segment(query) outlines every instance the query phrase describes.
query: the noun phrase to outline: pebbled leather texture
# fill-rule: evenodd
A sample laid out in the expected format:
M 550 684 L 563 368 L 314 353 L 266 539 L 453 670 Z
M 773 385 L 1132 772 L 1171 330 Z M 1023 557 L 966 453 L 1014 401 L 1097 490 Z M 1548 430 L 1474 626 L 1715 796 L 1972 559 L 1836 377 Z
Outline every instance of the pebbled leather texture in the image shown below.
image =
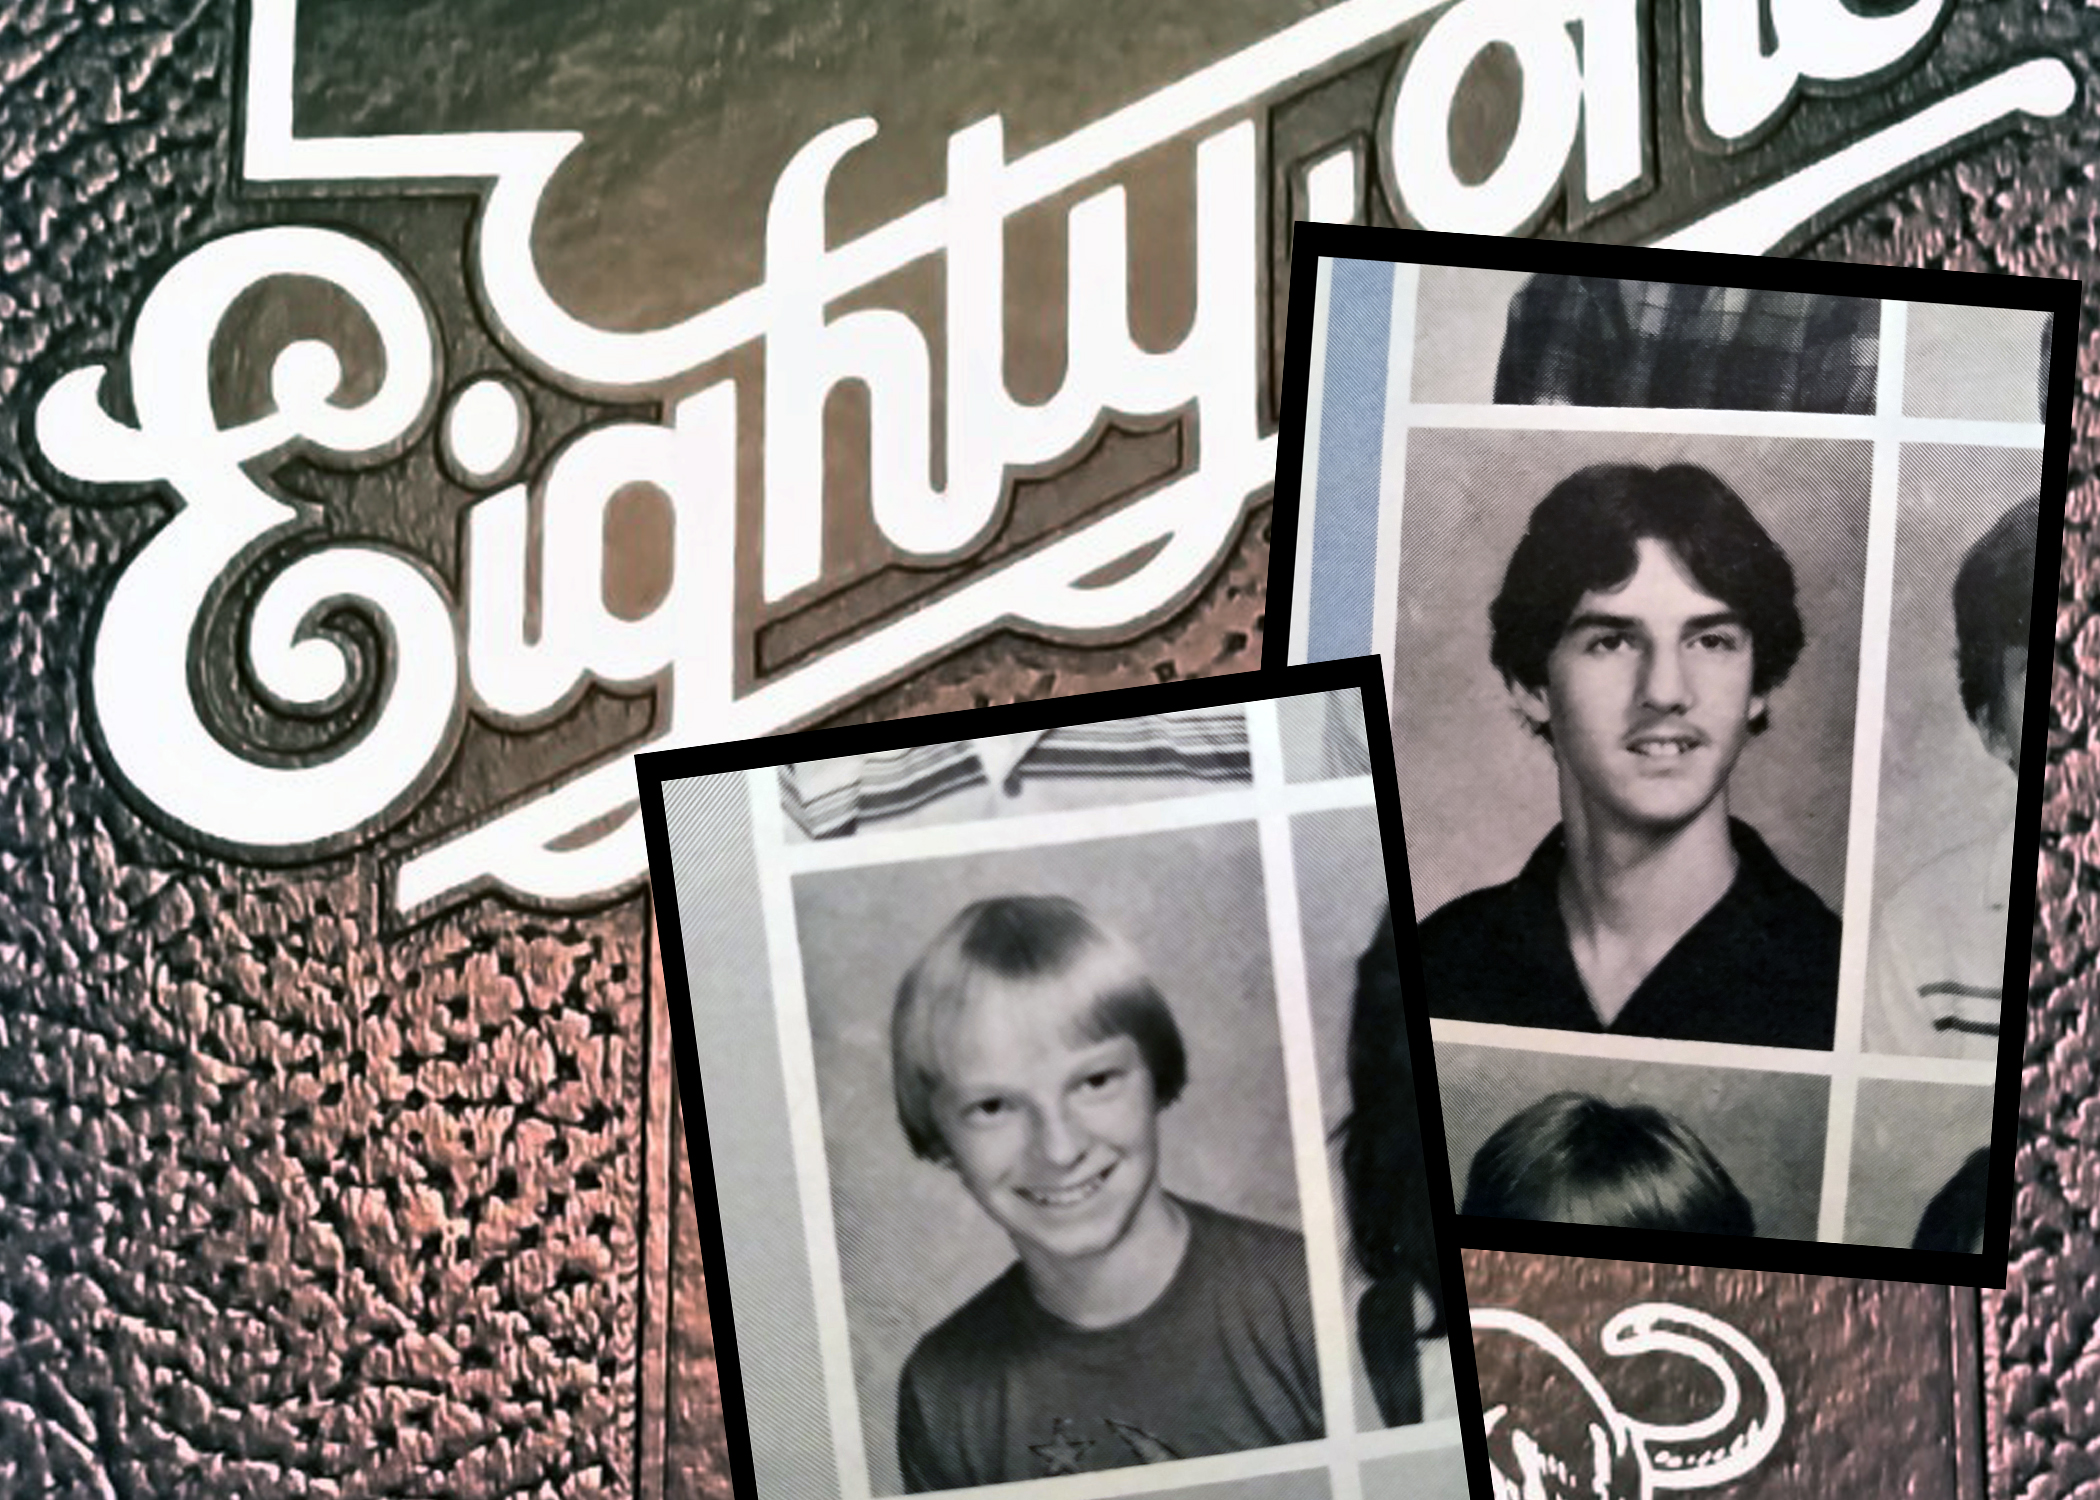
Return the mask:
M 1730 1500 L 1779 1500 L 1800 1496 L 1905 1496 L 1915 1500 L 1964 1500 L 1946 1451 L 1946 1433 L 1956 1420 L 1948 1290 L 1915 1284 L 1467 1250 L 1462 1257 L 1473 1306 L 1512 1309 L 1538 1318 L 1567 1340 L 1624 1417 L 1646 1424 L 1695 1423 L 1716 1413 L 1718 1382 L 1673 1354 L 1614 1355 L 1603 1348 L 1601 1334 L 1611 1319 L 1629 1307 L 1658 1302 L 1691 1308 L 1729 1324 L 1771 1363 L 1785 1408 L 1770 1455 L 1737 1480 L 1690 1490 Z M 1556 1456 L 1588 1481 L 1586 1438 L 1594 1413 L 1566 1387 L 1546 1402 L 1520 1378 L 1526 1367 L 1488 1333 L 1477 1337 L 1489 1402 L 1509 1407 L 1504 1428 L 1529 1423 L 1542 1442 L 1556 1423 L 1566 1423 Z M 1746 1435 L 1739 1420 L 1678 1451 L 1723 1451 Z M 1744 1418 L 1765 1412 L 1753 1375 L 1736 1365 Z
M 720 1417 L 683 1134 L 672 1128 L 668 1248 L 647 1253 L 668 1205 L 644 1186 L 651 1029 L 664 1025 L 662 993 L 647 989 L 646 909 L 639 899 L 587 918 L 532 916 L 482 901 L 402 934 L 386 930 L 377 862 L 364 856 L 269 873 L 213 860 L 164 836 L 117 793 L 89 741 L 82 678 L 97 600 L 158 519 L 152 507 L 98 508 L 58 498 L 27 450 L 29 400 L 60 368 L 117 350 L 135 301 L 167 261 L 204 237 L 258 217 L 233 191 L 234 6 L 221 3 L 33 3 L 0 6 L 0 755 L 0 1495 L 228 1496 L 727 1494 Z M 1265 510 L 1251 520 L 1228 567 L 1182 612 L 1139 645 L 1103 651 L 992 639 L 857 707 L 855 715 L 906 713 L 1257 665 L 1267 550 Z
M 63 366 L 116 349 L 139 293 L 176 253 L 257 213 L 232 191 L 237 11 L 223 0 L 0 0 L 0 901 L 0 1495 L 529 1496 L 727 1495 L 688 1173 L 676 1127 L 666 1167 L 644 1162 L 661 997 L 648 991 L 647 916 L 638 900 L 585 918 L 528 915 L 481 902 L 400 935 L 382 927 L 377 865 L 363 855 L 274 873 L 218 862 L 164 836 L 116 792 L 92 745 L 81 698 L 87 633 L 110 579 L 155 523 L 149 510 L 60 502 L 23 440 L 30 396 Z M 2100 1368 L 2088 1346 L 2100 1305 L 2100 1156 L 2091 1147 L 2100 852 L 2091 823 L 2100 678 L 2095 424 L 2086 406 L 2075 452 L 2061 600 L 2012 1281 L 1989 1305 L 1993 1488 L 2022 1500 L 2100 1493 Z M 2087 102 L 2054 132 L 1977 147 L 1858 213 L 1812 251 L 1861 260 L 2093 276 L 2100 118 Z M 855 708 L 851 715 L 915 712 L 1257 664 L 1269 546 L 1265 511 L 1207 592 L 1139 646 L 1100 650 L 993 639 Z M 1940 45 L 1960 68 L 2042 51 L 2069 59 L 2093 98 L 2100 12 L 2061 0 L 1992 0 L 1960 6 Z M 1193 10 L 1142 40 L 1207 56 L 1223 47 Z M 811 24 L 836 73 L 864 39 L 852 26 Z M 401 27 L 418 8 L 385 0 L 337 24 Z M 794 21 L 771 13 L 752 45 L 794 51 Z M 418 45 L 415 77 L 465 64 L 453 52 Z M 1087 36 L 1085 48 L 1133 49 L 1128 23 Z M 1310 6 L 1275 4 L 1242 41 Z M 2098 395 L 2089 319 L 2081 396 Z M 924 58 L 883 56 L 916 89 Z M 1851 1494 L 1902 1493 L 1864 1472 Z

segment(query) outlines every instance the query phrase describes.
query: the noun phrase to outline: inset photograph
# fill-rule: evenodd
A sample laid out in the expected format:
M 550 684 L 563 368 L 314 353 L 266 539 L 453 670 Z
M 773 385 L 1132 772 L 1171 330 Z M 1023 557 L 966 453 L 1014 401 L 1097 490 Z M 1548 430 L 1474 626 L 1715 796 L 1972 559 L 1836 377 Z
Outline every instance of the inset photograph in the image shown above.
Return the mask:
M 1251 784 L 1251 769 L 1244 709 L 1236 705 L 1221 709 L 1177 712 L 1036 732 L 979 738 L 825 761 L 793 763 L 780 767 L 781 804 L 794 838 L 813 839 L 1149 801 Z
M 1640 408 L 1699 408 L 1865 415 L 1875 411 L 1880 303 L 1870 298 L 1636 279 L 1423 266 L 1417 306 L 1413 393 L 1416 402 Z
M 2020 757 L 2023 748 L 2039 511 L 2040 454 L 2029 450 L 1909 445 L 1903 451 L 1893 573 L 1869 978 L 1864 1014 L 1864 1051 L 1994 1061 L 1999 1055 Z
M 875 1493 L 913 1493 L 1277 1446 L 1320 1438 L 1324 1424 L 1256 829 L 1239 824 L 808 874 L 795 881 L 796 914 L 850 1345 Z
M 1846 1238 L 1854 1243 L 1966 1253 L 1982 1252 L 1994 1090 L 1982 1087 L 1868 1078 L 1859 1081 L 1853 1135 L 1852 1186 L 1848 1202 Z
M 1460 1020 L 1691 1041 L 1828 1049 L 1834 1040 L 1871 450 L 1862 442 L 1621 433 L 1424 430 L 1411 436 L 1393 661 L 1394 736 L 1430 1014 Z
M 1385 888 L 1398 814 L 1392 781 L 1339 731 L 1386 712 L 1377 663 L 1369 657 L 1284 671 L 1225 675 L 645 754 L 635 760 L 687 1149 L 703 1193 L 693 1200 L 732 1488 L 761 1500 L 848 1500 L 1021 1485 L 1028 1495 L 1359 1496 L 1366 1465 L 1401 1455 L 1431 1478 L 1462 1466 L 1471 1365 L 1447 1334 L 1464 1294 L 1448 1194 L 1407 1186 L 1389 1168 L 1425 1175 L 1417 1115 L 1395 1109 L 1431 1049 L 1392 1040 L 1409 966 Z M 862 809 L 815 839 L 777 810 L 811 768 L 862 767 L 834 790 L 955 780 L 974 795 L 991 785 L 987 752 L 1094 768 L 1064 790 L 1142 782 L 1146 792 L 1018 816 L 886 828 Z M 1380 1147 L 1347 1210 L 1339 1202 L 1350 1083 L 1340 1047 L 1360 992 L 1379 1046 L 1352 1112 Z M 1250 722 L 1266 737 L 1280 710 L 1294 749 L 1249 755 Z M 1315 797 L 1288 778 L 1285 760 L 1326 782 Z
M 1625 1228 L 1801 1240 L 1816 1240 L 1830 1084 L 1822 1075 L 1631 1061 L 1439 1042 L 1436 1049 L 1444 1122 L 1460 1214 Z
M 2068 405 L 2082 294 L 2072 281 L 1305 222 L 1295 231 L 1276 473 L 1278 566 L 1270 597 L 1268 666 L 1378 657 L 1386 685 L 1414 929 L 1394 924 L 1411 1012 L 1459 1072 L 1421 1074 L 1469 1248 L 1658 1259 L 1705 1253 L 1684 1241 L 1571 1227 L 1605 1211 L 1559 1188 L 1543 1197 L 1527 1162 L 1647 1163 L 1644 1182 L 1695 1183 L 1715 1266 L 1967 1285 L 2003 1284 L 2005 1245 L 1947 1250 L 1948 1238 L 1851 1231 L 1885 1178 L 1854 1167 L 1853 1108 L 1863 1078 L 1905 1078 L 2005 1097 L 2022 1056 L 2047 740 L 2042 730 L 2072 437 L 2045 424 Z M 1995 1223 L 2012 1196 L 2010 1142 L 1968 1141 L 1933 1189 L 1982 1178 Z M 1676 1099 L 1666 1079 L 1715 1079 Z

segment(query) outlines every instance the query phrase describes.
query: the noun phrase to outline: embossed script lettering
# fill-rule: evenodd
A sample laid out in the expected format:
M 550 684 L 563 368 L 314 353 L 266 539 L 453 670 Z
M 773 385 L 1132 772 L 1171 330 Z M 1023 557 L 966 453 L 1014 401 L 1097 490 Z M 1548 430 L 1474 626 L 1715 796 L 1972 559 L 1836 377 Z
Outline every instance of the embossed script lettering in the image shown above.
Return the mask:
M 1738 1481 L 1764 1461 L 1778 1443 L 1787 1408 L 1777 1375 L 1762 1351 L 1734 1327 L 1706 1313 L 1673 1304 L 1645 1303 L 1620 1311 L 1601 1330 L 1601 1347 L 1613 1358 L 1660 1354 L 1680 1356 L 1702 1366 L 1720 1392 L 1711 1408 L 1690 1421 L 1657 1424 L 1621 1412 L 1593 1371 L 1565 1339 L 1534 1317 L 1506 1309 L 1475 1309 L 1471 1318 L 1480 1371 L 1493 1489 L 1497 1500 L 1650 1500 L 1655 1490 L 1702 1489 Z
M 827 189 L 878 124 L 850 119 L 820 133 L 791 158 L 772 191 L 761 282 L 677 324 L 636 333 L 596 328 L 568 313 L 541 283 L 530 245 L 543 193 L 582 137 L 567 131 L 299 138 L 292 126 L 294 0 L 251 5 L 242 171 L 254 183 L 469 182 L 481 195 L 468 273 L 508 349 L 549 383 L 598 395 L 679 386 L 746 346 L 763 347 L 762 495 L 739 507 L 737 377 L 721 376 L 647 420 L 595 427 L 516 480 L 487 455 L 518 450 L 516 401 L 492 378 L 450 392 L 430 313 L 408 272 L 383 251 L 339 229 L 278 226 L 236 232 L 194 248 L 148 292 L 124 360 L 131 416 L 112 412 L 103 363 L 62 376 L 37 405 L 34 436 L 50 464 L 115 503 L 172 499 L 175 514 L 123 568 L 91 644 L 90 703 L 110 758 L 129 791 L 192 839 L 238 857 L 291 857 L 370 839 L 402 821 L 447 769 L 469 716 L 508 733 L 542 728 L 594 686 L 659 691 L 649 745 L 751 737 L 807 722 L 1001 627 L 1094 641 L 1137 634 L 1185 602 L 1212 575 L 1273 475 L 1273 437 L 1262 431 L 1264 107 L 1307 78 L 1404 32 L 1378 140 L 1403 215 L 1431 228 L 1513 233 L 1548 211 L 1576 162 L 1592 202 L 1642 182 L 1649 129 L 1637 0 L 1346 0 L 1062 138 L 1012 158 L 996 116 L 951 136 L 943 196 L 837 244 L 826 227 Z M 902 563 L 966 561 L 997 529 L 1014 474 L 1076 456 L 1108 415 L 1184 421 L 1194 459 L 1169 481 L 739 692 L 735 563 L 753 554 L 766 604 L 820 597 L 839 580 L 824 550 L 823 408 L 848 379 L 868 390 L 869 518 Z M 405 855 L 394 872 L 393 905 L 410 914 L 481 889 L 553 904 L 614 897 L 646 876 L 628 745 Z M 1927 47 L 1948 0 L 1868 18 L 1833 0 L 1773 0 L 1774 51 L 1758 35 L 1757 0 L 1704 0 L 1697 8 L 1697 114 L 1724 147 L 1775 121 L 1802 84 L 1870 78 Z M 1661 243 L 1760 252 L 1862 188 L 2010 116 L 2062 113 L 2075 96 L 2070 69 L 2046 57 L 2013 64 L 1691 220 Z M 342 542 L 270 477 L 301 454 L 351 468 L 390 460 L 429 431 L 461 473 L 492 476 L 468 508 L 457 578 L 380 541 Z M 277 354 L 267 415 L 222 427 L 207 396 L 208 352 L 237 299 L 281 275 L 325 282 L 357 306 L 378 333 L 385 371 L 376 391 L 348 399 L 338 350 L 309 339 Z M 1194 176 L 1194 314 L 1179 346 L 1156 353 L 1131 337 L 1125 167 L 1144 152 L 1186 142 Z M 1069 261 L 1063 384 L 1042 402 L 1016 400 L 1005 381 L 1003 233 L 1013 215 L 1048 202 L 1064 216 Z M 207 720 L 191 690 L 205 615 L 253 570 L 240 637 L 247 683 L 282 713 L 325 713 L 356 697 L 364 722 L 304 758 L 250 752 Z M 603 597 L 607 507 L 638 482 L 662 493 L 674 518 L 668 588 L 640 619 L 615 614 Z M 1449 118 L 1468 67 L 1496 43 L 1519 59 L 1524 86 L 1514 140 L 1485 179 L 1465 181 L 1449 158 Z M 866 288 L 917 261 L 936 261 L 945 285 L 944 349 L 904 310 L 866 303 Z M 332 621 L 347 610 L 373 625 L 384 656 L 371 693 L 351 692 L 359 658 Z M 1319 176 L 1316 211 L 1357 214 L 1348 169 Z M 757 514 L 757 547 L 739 547 L 738 515 Z

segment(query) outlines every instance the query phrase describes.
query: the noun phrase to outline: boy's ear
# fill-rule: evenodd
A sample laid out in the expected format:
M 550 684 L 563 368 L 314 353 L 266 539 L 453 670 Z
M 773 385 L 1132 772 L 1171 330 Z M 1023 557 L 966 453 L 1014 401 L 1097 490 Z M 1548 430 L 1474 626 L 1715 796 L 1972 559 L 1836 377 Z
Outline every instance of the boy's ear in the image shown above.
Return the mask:
M 1533 688 L 1506 676 L 1505 685 L 1515 705 L 1536 732 L 1542 732 L 1550 727 L 1551 709 L 1548 691 L 1544 686 Z

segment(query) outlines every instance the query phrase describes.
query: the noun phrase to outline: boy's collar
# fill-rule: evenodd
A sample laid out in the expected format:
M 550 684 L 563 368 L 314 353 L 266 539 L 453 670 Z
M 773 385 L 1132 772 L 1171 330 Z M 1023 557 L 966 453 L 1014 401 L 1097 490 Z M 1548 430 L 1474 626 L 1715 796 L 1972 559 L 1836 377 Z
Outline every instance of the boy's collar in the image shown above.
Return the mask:
M 995 786 L 1004 786 L 1048 730 L 973 739 L 972 747 L 990 783 Z

